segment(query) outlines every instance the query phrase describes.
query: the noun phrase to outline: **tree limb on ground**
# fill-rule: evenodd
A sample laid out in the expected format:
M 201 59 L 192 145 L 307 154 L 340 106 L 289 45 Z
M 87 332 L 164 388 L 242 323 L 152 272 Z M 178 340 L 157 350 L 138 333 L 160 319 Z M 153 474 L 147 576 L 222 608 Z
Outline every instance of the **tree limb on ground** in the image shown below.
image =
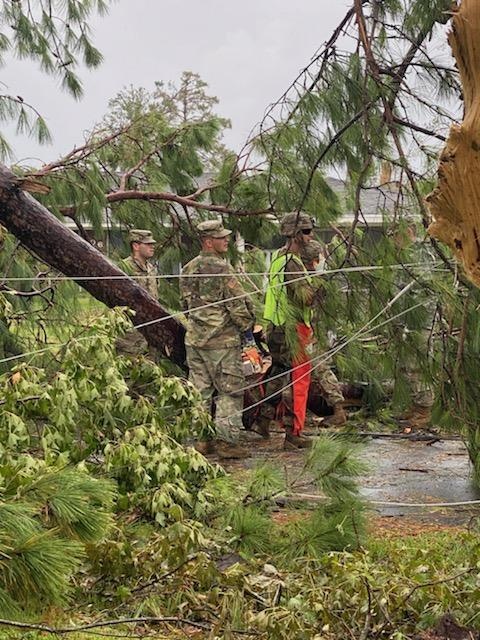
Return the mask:
M 166 624 L 188 626 L 207 631 L 211 631 L 214 627 L 213 625 L 189 620 L 177 617 L 159 617 L 146 616 L 134 618 L 126 618 L 115 620 L 108 620 L 90 623 L 76 627 L 72 627 L 58 628 L 40 624 L 18 622 L 12 620 L 0 619 L 0 626 L 3 626 L 28 630 L 35 630 L 56 635 L 64 635 L 98 628 L 115 626 L 129 624 Z M 236 635 L 249 636 L 257 636 L 261 635 L 259 632 L 251 630 L 229 630 L 229 633 Z

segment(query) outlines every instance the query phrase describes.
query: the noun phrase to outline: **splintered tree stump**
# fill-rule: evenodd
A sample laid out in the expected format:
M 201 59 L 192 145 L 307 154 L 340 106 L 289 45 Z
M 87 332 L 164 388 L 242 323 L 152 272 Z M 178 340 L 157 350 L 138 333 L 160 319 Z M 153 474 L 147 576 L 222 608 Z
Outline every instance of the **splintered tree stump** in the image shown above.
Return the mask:
M 74 280 L 78 277 L 78 284 L 100 301 L 109 307 L 124 306 L 135 311 L 134 324 L 153 322 L 140 330 L 150 344 L 177 364 L 183 365 L 185 360 L 184 327 L 167 313 L 150 294 L 132 279 L 128 277 L 96 249 L 69 229 L 25 190 L 39 192 L 41 184 L 19 178 L 4 166 L 0 165 L 0 224 L 4 225 L 22 244 L 33 252 L 44 262 Z M 80 279 L 91 276 L 91 280 Z
M 449 246 L 458 260 L 463 266 L 468 277 L 476 286 L 480 286 L 480 0 L 463 0 L 459 7 L 452 5 L 452 28 L 448 39 L 459 70 L 464 96 L 464 118 L 461 124 L 452 126 L 445 148 L 441 154 L 438 172 L 438 187 L 426 198 L 430 211 L 434 220 L 428 230 L 431 235 Z

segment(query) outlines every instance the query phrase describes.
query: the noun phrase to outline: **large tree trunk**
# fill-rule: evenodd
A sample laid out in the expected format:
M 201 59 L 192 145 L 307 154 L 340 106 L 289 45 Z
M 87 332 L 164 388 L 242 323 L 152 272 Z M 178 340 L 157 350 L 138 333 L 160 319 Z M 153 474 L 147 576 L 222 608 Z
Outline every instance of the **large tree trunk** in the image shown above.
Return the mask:
M 463 264 L 466 274 L 476 285 L 480 286 L 480 78 L 480 0 L 463 0 L 459 8 L 453 8 L 452 30 L 449 36 L 449 42 L 457 63 L 463 88 L 465 111 L 463 122 L 459 125 L 453 125 L 445 147 L 441 155 L 438 173 L 438 186 L 427 199 L 434 221 L 429 228 L 430 234 L 450 246 L 458 260 Z
M 453 125 L 445 147 L 440 157 L 437 188 L 427 198 L 434 221 L 429 228 L 430 234 L 449 245 L 463 266 L 467 276 L 476 286 L 480 288 L 480 0 L 463 0 L 458 8 L 453 8 L 452 30 L 449 35 L 449 42 L 459 70 L 464 100 L 464 117 L 461 125 Z M 480 485 L 480 424 L 474 419 L 467 421 L 466 444 L 473 466 L 475 482 Z
M 22 189 L 35 190 L 35 185 L 17 178 L 10 170 L 0 164 L 0 222 L 29 249 L 50 266 L 75 280 L 75 276 L 101 278 L 126 275 L 96 249 L 62 224 L 57 218 Z M 157 301 L 132 279 L 125 277 L 121 279 L 95 279 L 89 280 L 79 279 L 78 284 L 99 300 L 109 307 L 124 306 L 134 310 L 136 314 L 134 320 L 136 325 L 166 317 L 168 313 L 161 307 Z M 170 318 L 140 329 L 150 345 L 157 348 L 175 363 L 183 365 L 185 358 L 184 327 L 174 319 Z

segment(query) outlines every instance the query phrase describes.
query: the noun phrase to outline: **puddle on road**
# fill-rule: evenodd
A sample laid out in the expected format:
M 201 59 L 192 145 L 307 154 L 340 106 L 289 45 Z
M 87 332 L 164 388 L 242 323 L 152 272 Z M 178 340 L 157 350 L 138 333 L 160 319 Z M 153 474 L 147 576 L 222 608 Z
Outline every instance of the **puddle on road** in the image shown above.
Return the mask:
M 462 441 L 441 441 L 430 445 L 423 442 L 399 440 L 372 440 L 367 443 L 362 457 L 370 465 L 371 473 L 360 480 L 362 495 L 372 501 L 407 503 L 444 503 L 461 502 L 480 499 L 480 490 L 471 482 L 471 469 L 466 449 Z M 457 524 L 469 522 L 474 515 L 480 515 L 480 505 L 474 506 L 428 509 L 382 505 L 374 507 L 380 515 L 391 516 L 406 516 L 417 520 Z
M 474 486 L 471 480 L 471 469 L 466 449 L 462 441 L 442 441 L 432 444 L 405 440 L 383 439 L 371 439 L 366 441 L 362 456 L 369 466 L 369 474 L 359 479 L 361 495 L 371 501 L 403 503 L 447 503 L 480 500 L 480 490 Z M 231 472 L 256 466 L 263 459 L 286 468 L 293 473 L 300 470 L 303 463 L 303 453 L 283 451 L 283 434 L 277 432 L 267 441 L 258 438 L 253 434 L 245 434 L 253 457 L 240 461 L 232 461 L 224 466 Z M 480 518 L 480 504 L 475 506 L 442 508 L 415 508 L 372 504 L 372 508 L 378 516 L 404 517 L 418 522 L 460 525 L 466 524 L 476 517 Z M 309 487 L 306 491 L 312 493 L 315 487 Z

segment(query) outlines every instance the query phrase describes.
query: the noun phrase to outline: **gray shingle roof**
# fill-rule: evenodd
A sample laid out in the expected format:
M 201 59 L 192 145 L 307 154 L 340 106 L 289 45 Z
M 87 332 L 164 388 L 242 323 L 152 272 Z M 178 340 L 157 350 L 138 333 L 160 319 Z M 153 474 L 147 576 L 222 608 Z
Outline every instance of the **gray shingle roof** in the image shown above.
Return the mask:
M 400 215 L 410 214 L 412 208 L 405 194 L 403 197 L 396 182 L 392 182 L 379 186 L 363 188 L 360 195 L 361 213 L 358 223 L 374 226 L 379 226 L 383 224 L 385 217 L 389 218 L 393 218 L 395 214 Z M 348 189 L 345 181 L 332 177 L 327 177 L 326 181 L 339 198 L 344 212 L 338 221 L 338 224 L 351 224 L 354 218 L 353 201 L 353 195 Z

